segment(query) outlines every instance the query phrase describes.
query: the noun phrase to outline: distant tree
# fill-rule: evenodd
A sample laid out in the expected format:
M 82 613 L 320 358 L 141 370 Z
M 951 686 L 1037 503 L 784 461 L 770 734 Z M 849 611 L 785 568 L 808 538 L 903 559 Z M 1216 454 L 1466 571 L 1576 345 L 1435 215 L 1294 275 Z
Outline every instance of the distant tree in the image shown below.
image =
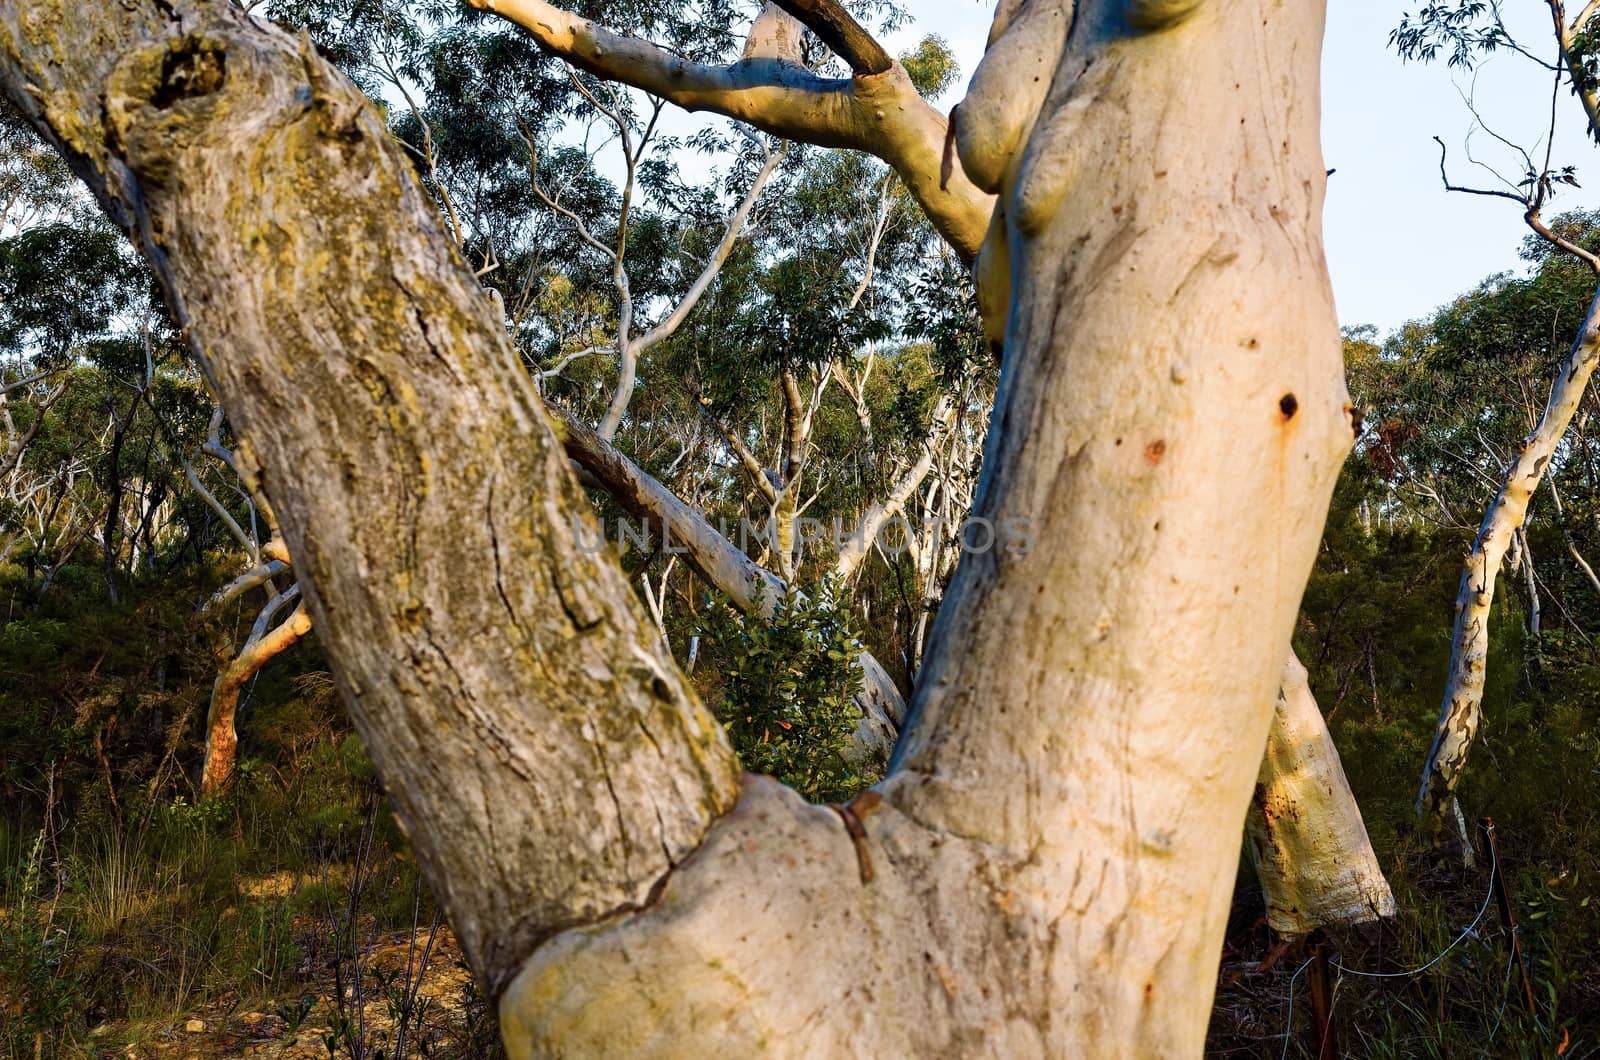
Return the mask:
M 1416 807 L 1424 831 L 1471 863 L 1474 845 L 1455 792 L 1482 720 L 1482 702 L 1488 656 L 1491 611 L 1500 569 L 1511 550 L 1529 551 L 1524 526 L 1533 493 L 1560 458 L 1563 437 L 1578 410 L 1600 358 L 1600 287 L 1595 287 L 1582 323 L 1557 334 L 1573 335 L 1549 387 L 1547 399 L 1522 440 L 1504 458 L 1499 484 L 1464 562 L 1455 609 L 1451 658 L 1434 742 L 1426 761 Z M 1588 4 L 1569 22 L 1560 0 L 1549 0 L 1555 62 L 1543 61 L 1508 32 L 1495 5 L 1475 2 L 1432 4 L 1404 17 L 1390 39 L 1403 58 L 1428 62 L 1443 54 L 1451 66 L 1469 67 L 1491 52 L 1509 48 L 1553 72 L 1557 91 L 1565 84 L 1581 105 L 1591 133 L 1600 139 L 1595 76 L 1595 4 Z M 1577 185 L 1576 168 L 1553 157 L 1557 109 L 1550 105 L 1543 150 L 1510 146 L 1521 171 L 1487 189 L 1452 184 L 1442 140 L 1440 174 L 1448 190 L 1508 200 L 1517 205 L 1533 232 L 1550 246 L 1581 261 L 1592 275 L 1600 275 L 1600 256 L 1582 244 L 1570 226 L 1551 226 L 1542 214 L 1561 187 Z M 1490 301 L 1505 310 L 1540 311 L 1538 306 L 1517 307 L 1517 296 L 1531 289 L 1510 285 Z M 1473 339 L 1495 350 L 1497 333 L 1485 327 Z M 1475 329 L 1489 322 L 1468 316 L 1462 323 Z M 1501 370 L 1514 371 L 1513 364 L 1500 364 Z

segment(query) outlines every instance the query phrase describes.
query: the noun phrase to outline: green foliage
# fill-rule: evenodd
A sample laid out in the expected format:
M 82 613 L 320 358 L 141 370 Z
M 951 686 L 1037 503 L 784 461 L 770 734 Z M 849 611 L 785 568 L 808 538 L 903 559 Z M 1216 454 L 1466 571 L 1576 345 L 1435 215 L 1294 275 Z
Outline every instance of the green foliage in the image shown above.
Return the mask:
M 1390 35 L 1390 44 L 1404 60 L 1431 62 L 1443 54 L 1449 67 L 1470 68 L 1477 61 L 1510 43 L 1492 0 L 1431 0 L 1414 13 L 1408 12 Z
M 915 87 L 925 98 L 937 98 L 956 82 L 962 72 L 947 41 L 942 36 L 930 34 L 922 38 L 915 49 L 900 56 L 900 60 Z
M 52 1039 L 73 1021 L 81 1003 L 81 982 L 70 972 L 73 958 L 70 933 L 54 921 L 39 899 L 46 835 L 39 832 L 17 865 L 8 865 L 3 881 L 8 907 L 0 918 L 0 1040 L 8 1055 L 23 1056 L 47 1035 Z
M 871 781 L 844 755 L 861 714 L 853 699 L 861 687 L 861 671 L 855 662 L 861 650 L 851 611 L 836 585 L 824 582 L 808 596 L 791 590 L 770 619 L 746 619 L 723 599 L 713 599 L 704 614 L 707 632 L 720 654 L 721 689 L 713 704 L 746 770 L 773 776 L 815 802 L 845 802 Z

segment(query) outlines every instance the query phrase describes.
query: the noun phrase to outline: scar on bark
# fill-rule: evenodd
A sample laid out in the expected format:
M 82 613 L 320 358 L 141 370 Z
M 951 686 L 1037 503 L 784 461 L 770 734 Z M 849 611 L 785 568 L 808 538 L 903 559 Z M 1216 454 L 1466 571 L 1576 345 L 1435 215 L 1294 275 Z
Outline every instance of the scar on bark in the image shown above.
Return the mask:
M 158 109 L 166 110 L 182 100 L 211 95 L 221 90 L 226 79 L 226 52 L 219 43 L 192 35 L 173 42 L 163 58 L 158 84 L 149 101 Z
M 829 808 L 839 815 L 855 849 L 861 881 L 863 885 L 871 883 L 876 876 L 866 843 L 867 835 L 862 819 L 870 815 L 881 804 L 881 798 L 876 791 L 867 790 L 847 804 L 831 804 Z

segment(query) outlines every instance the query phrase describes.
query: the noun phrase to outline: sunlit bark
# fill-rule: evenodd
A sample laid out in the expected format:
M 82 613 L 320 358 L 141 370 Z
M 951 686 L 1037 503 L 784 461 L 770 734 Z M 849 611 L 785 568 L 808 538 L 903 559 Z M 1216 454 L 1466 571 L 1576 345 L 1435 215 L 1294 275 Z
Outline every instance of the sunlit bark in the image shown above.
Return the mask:
M 0 0 L 0 82 L 139 239 L 232 418 L 255 452 L 335 674 L 431 883 L 499 1013 L 511 1055 L 1198 1056 L 1237 849 L 1287 640 L 1350 428 L 1319 230 L 1324 168 L 1317 145 L 1320 2 L 1008 4 L 958 124 L 962 168 L 1001 195 L 1011 284 L 1003 374 L 975 511 L 994 522 L 1027 517 L 1044 548 L 969 555 L 941 611 L 895 773 L 847 809 L 815 808 L 764 779 L 736 784 L 732 753 L 671 662 L 619 571 L 581 549 L 570 519 L 585 508 L 561 447 L 494 313 L 376 113 L 311 49 L 219 2 Z
M 1306 669 L 1292 651 L 1285 666 L 1266 749 L 1246 821 L 1248 845 L 1263 890 L 1269 924 L 1281 936 L 1303 936 L 1320 927 L 1354 925 L 1396 915 L 1394 896 L 1379 866 L 1362 819 L 1321 712 L 1308 685 Z
M 1415 808 L 1426 833 L 1470 862 L 1473 846 L 1454 794 L 1482 720 L 1482 705 L 1489 649 L 1489 625 L 1498 576 L 1512 542 L 1523 526 L 1529 501 L 1542 480 L 1600 362 L 1600 293 L 1598 289 L 1582 327 L 1555 376 L 1547 402 L 1534 430 L 1525 438 L 1506 470 L 1500 490 L 1489 507 L 1465 561 L 1456 600 L 1450 663 L 1434 742 L 1426 761 Z

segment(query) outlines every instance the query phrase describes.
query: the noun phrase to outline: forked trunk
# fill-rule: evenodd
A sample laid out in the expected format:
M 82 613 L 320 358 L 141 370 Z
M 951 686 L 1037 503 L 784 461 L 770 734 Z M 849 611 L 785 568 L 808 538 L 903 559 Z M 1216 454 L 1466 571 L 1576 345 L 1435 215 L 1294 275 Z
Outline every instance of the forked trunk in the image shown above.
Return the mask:
M 1305 667 L 1291 650 L 1284 671 L 1266 747 L 1246 823 L 1248 845 L 1265 897 L 1269 925 L 1281 936 L 1303 936 L 1320 927 L 1356 925 L 1395 915 L 1393 894 L 1380 868 L 1321 711 L 1309 687 Z
M 206 724 L 207 736 L 201 778 L 202 795 L 212 795 L 221 790 L 234 773 L 237 753 L 236 715 L 243 687 L 268 663 L 298 642 L 311 628 L 311 620 L 303 604 L 296 606 L 287 619 L 269 630 L 265 628 L 278 608 L 288 601 L 280 597 L 269 603 L 256 622 L 263 627 L 259 632 L 254 631 L 238 654 L 223 667 L 214 683 Z
M 1319 0 L 1009 2 L 957 123 L 961 163 L 976 183 L 1000 191 L 1012 296 L 1002 379 L 974 510 L 995 523 L 1026 518 L 1039 548 L 968 556 L 939 615 L 896 773 L 846 809 L 813 808 L 769 781 L 736 778 L 726 741 L 666 656 L 619 571 L 585 554 L 569 521 L 583 500 L 513 349 L 375 112 L 314 53 L 219 0 L 0 0 L 0 81 L 141 241 L 230 414 L 270 475 L 267 485 L 345 698 L 469 957 L 499 1009 L 511 1055 L 1199 1056 L 1233 865 L 1294 615 L 1350 428 L 1319 229 L 1325 169 L 1318 151 Z

